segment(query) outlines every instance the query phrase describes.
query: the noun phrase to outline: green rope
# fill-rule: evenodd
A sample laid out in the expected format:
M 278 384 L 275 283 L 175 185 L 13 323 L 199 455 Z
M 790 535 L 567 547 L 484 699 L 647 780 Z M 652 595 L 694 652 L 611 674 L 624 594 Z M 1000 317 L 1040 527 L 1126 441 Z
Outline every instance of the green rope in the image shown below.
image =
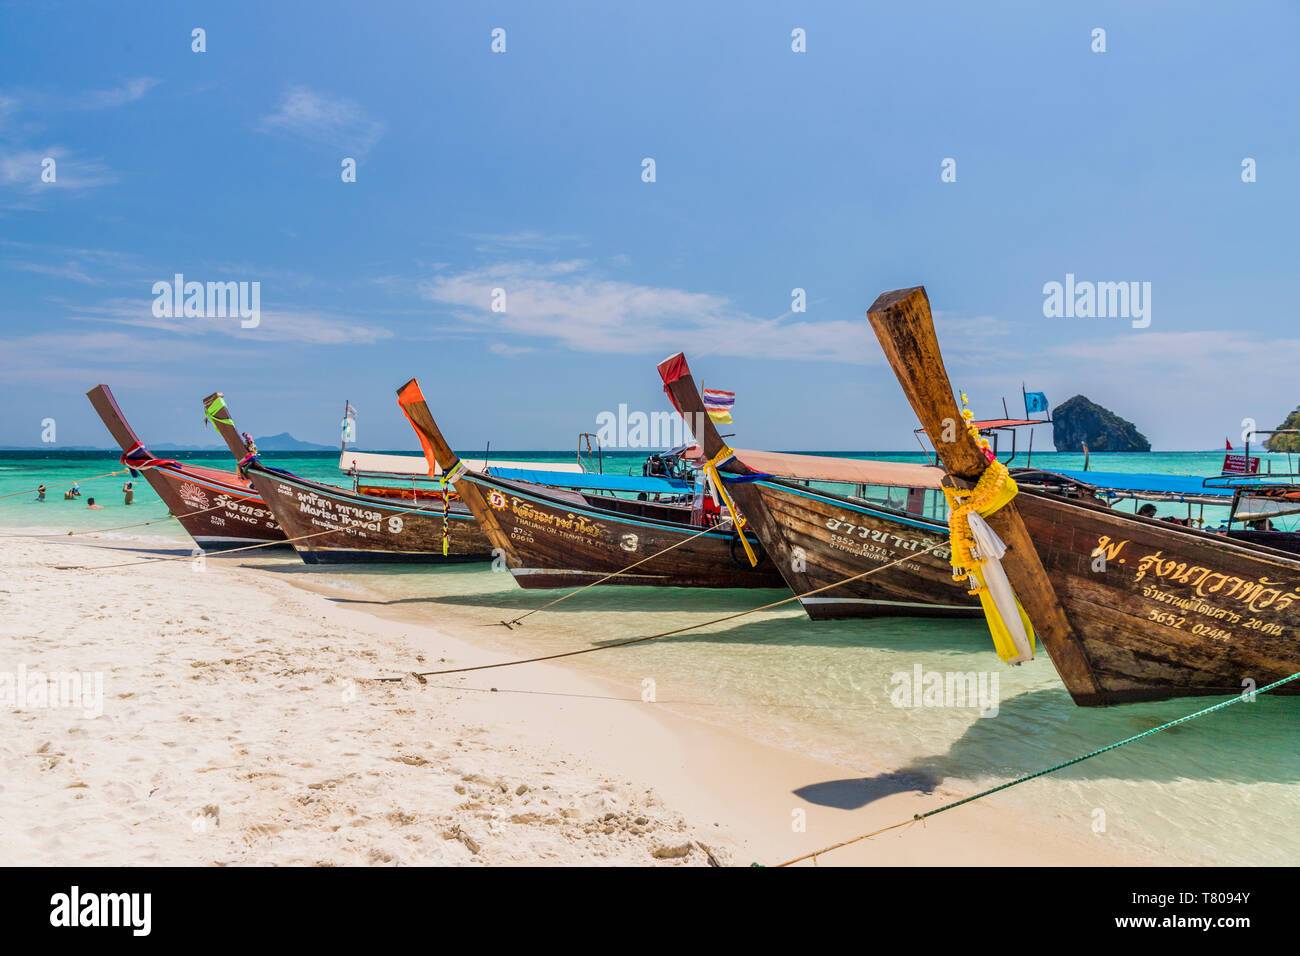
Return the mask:
M 222 418 L 218 417 L 219 412 L 226 408 L 225 402 L 223 397 L 217 397 L 212 403 L 205 407 L 205 413 L 207 420 L 215 426 L 221 424 L 226 424 L 233 427 L 233 421 L 229 416 Z
M 912 818 L 787 861 L 776 865 L 783 867 L 820 855 L 898 827 L 917 822 L 1009 788 L 1066 768 L 1141 739 L 1164 731 L 1248 699 L 1254 695 L 1244 693 L 1229 699 L 1085 754 L 996 786 L 925 813 L 915 814 Z M 1252 693 L 1264 693 L 1300 678 L 1300 671 L 1263 687 Z

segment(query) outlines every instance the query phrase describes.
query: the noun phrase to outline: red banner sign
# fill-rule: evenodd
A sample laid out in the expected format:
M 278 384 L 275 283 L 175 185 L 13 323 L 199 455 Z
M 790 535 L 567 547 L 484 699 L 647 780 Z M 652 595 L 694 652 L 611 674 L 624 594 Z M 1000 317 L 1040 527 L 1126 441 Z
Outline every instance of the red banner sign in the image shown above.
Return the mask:
M 1223 464 L 1222 473 L 1226 475 L 1253 475 L 1258 473 L 1261 458 L 1240 455 L 1226 454 Z

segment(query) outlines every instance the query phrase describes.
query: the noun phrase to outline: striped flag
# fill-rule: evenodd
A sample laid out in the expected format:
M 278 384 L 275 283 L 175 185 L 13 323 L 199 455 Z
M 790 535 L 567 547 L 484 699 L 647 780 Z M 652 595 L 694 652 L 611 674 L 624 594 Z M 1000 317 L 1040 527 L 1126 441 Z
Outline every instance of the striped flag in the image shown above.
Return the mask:
M 705 408 L 712 422 L 726 424 L 733 422 L 731 412 L 735 403 L 735 392 L 717 389 L 705 388 L 702 391 Z

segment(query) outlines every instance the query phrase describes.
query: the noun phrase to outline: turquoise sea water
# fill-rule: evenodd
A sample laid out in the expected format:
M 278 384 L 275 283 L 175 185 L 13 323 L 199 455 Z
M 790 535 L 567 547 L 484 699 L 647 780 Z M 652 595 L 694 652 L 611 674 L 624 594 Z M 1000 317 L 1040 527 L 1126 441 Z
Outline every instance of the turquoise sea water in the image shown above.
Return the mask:
M 615 697 L 639 702 L 645 678 L 653 679 L 660 705 L 795 749 L 825 755 L 845 767 L 840 781 L 811 781 L 799 795 L 809 808 L 810 828 L 822 821 L 833 838 L 853 831 L 850 811 L 892 792 L 944 786 L 964 794 L 1071 757 L 1216 702 L 1214 697 L 1089 710 L 1074 707 L 1045 655 L 1017 669 L 999 663 L 982 622 L 905 619 L 811 623 L 794 604 L 661 641 L 577 658 L 567 663 L 613 683 Z M 1292 863 L 1300 852 L 1300 698 L 1263 696 L 989 799 L 1023 819 L 1028 840 L 1035 821 L 1046 821 L 1129 854 L 1172 863 Z M 324 591 L 340 602 L 395 618 L 490 625 L 539 606 L 556 595 L 519 590 L 509 575 L 478 566 L 438 568 L 306 567 L 294 555 L 254 551 L 229 559 Z M 40 458 L 0 452 L 0 495 L 46 483 L 50 500 L 38 505 L 26 494 L 0 499 L 0 523 L 8 532 L 38 528 L 58 537 L 157 519 L 161 524 L 96 535 L 96 543 L 133 548 L 188 548 L 190 543 L 145 482 L 137 480 L 135 505 L 122 506 L 121 476 L 82 482 L 83 499 L 65 502 L 56 484 L 118 469 L 116 457 L 94 452 L 54 452 Z M 482 642 L 523 657 L 664 631 L 778 600 L 789 592 L 602 587 L 531 617 L 523 627 L 474 629 Z M 998 676 L 998 715 L 981 718 L 975 707 L 898 707 L 895 690 L 920 666 L 922 673 L 981 672 Z M 1094 470 L 1203 475 L 1217 473 L 1223 453 L 1093 454 Z M 266 461 L 308 477 L 345 485 L 334 456 L 266 453 Z M 509 692 L 529 689 L 527 667 L 469 681 Z M 1032 463 L 1045 468 L 1081 469 L 1082 455 L 1037 453 Z M 640 471 L 641 453 L 606 453 L 606 472 Z M 493 457 L 535 461 L 572 462 L 572 453 L 494 452 Z M 214 467 L 229 467 L 223 454 L 176 455 Z M 1266 456 L 1274 472 L 1293 471 L 1286 455 Z M 872 453 L 863 456 L 922 461 L 921 454 Z M 1186 505 L 1163 505 L 1162 513 L 1186 515 Z M 89 495 L 105 506 L 101 512 L 85 509 Z

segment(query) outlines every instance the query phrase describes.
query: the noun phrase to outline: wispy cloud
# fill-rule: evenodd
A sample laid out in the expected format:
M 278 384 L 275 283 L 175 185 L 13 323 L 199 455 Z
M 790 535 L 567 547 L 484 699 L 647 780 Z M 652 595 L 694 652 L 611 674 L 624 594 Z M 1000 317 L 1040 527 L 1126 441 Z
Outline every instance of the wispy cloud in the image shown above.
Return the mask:
M 33 208 L 41 194 L 50 195 L 56 192 L 80 192 L 117 181 L 117 176 L 101 160 L 84 156 L 56 143 L 35 143 L 33 131 L 43 127 L 41 122 L 10 122 L 30 112 L 39 117 L 52 111 L 113 108 L 141 99 L 158 81 L 150 77 L 138 77 L 127 80 L 115 87 L 68 96 L 26 92 L 20 96 L 9 93 L 0 93 L 0 188 L 17 195 L 4 204 L 10 208 Z M 53 181 L 44 175 L 48 167 L 47 160 L 53 160 Z
M 77 156 L 62 146 L 50 146 L 44 149 L 13 149 L 0 142 L 0 186 L 28 195 L 55 190 L 80 191 L 115 182 L 117 178 L 107 166 L 97 160 Z M 54 181 L 48 183 L 42 179 L 46 159 L 54 159 Z
M 493 354 L 508 358 L 537 351 L 534 347 L 527 346 L 511 345 L 506 343 L 499 342 L 489 345 L 489 351 Z
M 217 334 L 254 342 L 288 342 L 304 345 L 370 345 L 393 338 L 394 332 L 371 322 L 361 322 L 325 312 L 290 308 L 261 308 L 259 326 L 243 329 L 238 318 L 160 318 L 152 315 L 153 298 L 130 299 L 116 298 L 93 306 L 73 307 L 68 317 L 74 320 L 150 329 L 165 335 L 189 338 Z
M 154 78 L 143 76 L 126 80 L 117 86 L 107 89 L 90 91 L 74 101 L 78 106 L 89 109 L 110 108 L 121 106 L 139 100 L 160 81 Z
M 264 132 L 285 134 L 343 150 L 362 156 L 370 150 L 383 134 L 385 124 L 366 116 L 359 104 L 347 98 L 332 98 L 303 86 L 294 86 L 286 92 L 277 110 L 261 118 L 257 128 Z
M 87 285 L 108 285 L 140 281 L 141 276 L 150 274 L 135 256 L 115 250 L 0 240 L 0 263 L 9 268 L 63 279 Z
M 199 341 L 179 342 L 171 338 L 113 330 L 92 330 L 73 332 L 51 332 L 0 340 L 0 375 L 7 381 L 56 384 L 63 388 L 72 385 L 80 388 L 109 372 L 120 377 L 146 373 L 154 383 L 191 381 L 194 367 L 208 367 L 216 360 L 237 360 L 245 355 L 245 349 L 234 347 L 214 347 L 212 343 Z
M 68 280 L 79 283 L 93 285 L 102 284 L 102 280 L 87 273 L 80 264 L 74 261 L 70 261 L 62 264 L 53 264 L 26 262 L 13 262 L 7 263 L 11 268 Z
M 520 230 L 508 233 L 486 233 L 468 234 L 468 238 L 476 243 L 476 251 L 489 253 L 507 250 L 531 252 L 546 252 L 554 254 L 557 249 L 566 246 L 585 246 L 589 244 L 580 236 L 568 234 L 552 234 L 529 230 Z
M 576 352 L 641 354 L 690 344 L 696 353 L 758 358 L 785 358 L 866 364 L 879 362 L 879 349 L 864 319 L 812 318 L 783 315 L 772 318 L 751 314 L 721 295 L 607 279 L 586 259 L 542 263 L 530 261 L 506 263 L 464 272 L 437 275 L 421 284 L 424 298 L 453 308 L 462 322 L 500 334 L 552 342 Z M 493 313 L 494 289 L 506 292 L 506 311 Z

